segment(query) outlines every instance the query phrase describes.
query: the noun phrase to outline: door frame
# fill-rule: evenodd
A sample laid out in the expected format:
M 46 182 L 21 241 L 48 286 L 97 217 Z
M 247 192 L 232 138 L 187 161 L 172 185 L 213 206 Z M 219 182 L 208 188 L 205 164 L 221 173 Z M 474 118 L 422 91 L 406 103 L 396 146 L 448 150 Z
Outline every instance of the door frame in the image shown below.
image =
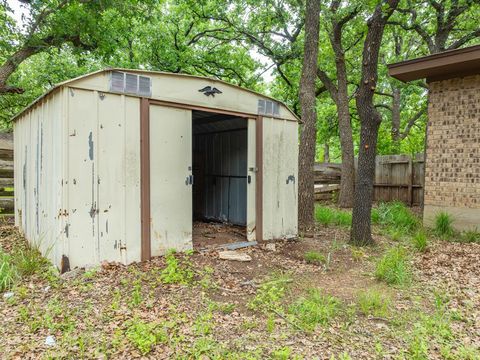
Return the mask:
M 256 142 L 256 170 L 255 219 L 255 235 L 256 241 L 262 240 L 263 234 L 263 117 L 259 115 L 193 105 L 157 100 L 146 98 L 140 98 L 140 190 L 141 226 L 141 261 L 146 261 L 151 259 L 151 231 L 150 227 L 151 219 L 150 188 L 150 106 L 154 105 L 184 109 L 205 111 L 219 114 L 232 115 L 239 117 L 256 120 L 255 136 Z

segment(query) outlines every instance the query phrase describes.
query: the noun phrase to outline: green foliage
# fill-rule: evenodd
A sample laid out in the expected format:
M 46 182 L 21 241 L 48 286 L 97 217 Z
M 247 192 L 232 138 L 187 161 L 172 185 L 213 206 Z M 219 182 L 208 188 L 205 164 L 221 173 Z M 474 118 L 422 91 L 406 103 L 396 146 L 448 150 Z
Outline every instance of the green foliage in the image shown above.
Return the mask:
M 413 247 L 418 251 L 420 252 L 424 252 L 426 251 L 428 242 L 426 233 L 423 231 L 418 231 L 411 239 Z
M 286 346 L 286 347 L 281 348 L 273 351 L 271 357 L 276 360 L 289 360 L 292 353 L 292 349 L 290 347 Z
M 141 321 L 138 317 L 136 317 L 127 323 L 127 327 L 125 334 L 128 340 L 139 350 L 142 355 L 148 354 L 153 348 L 157 344 L 161 343 L 165 343 L 168 339 L 168 335 L 166 331 L 161 326 L 161 324 L 155 323 L 150 323 Z
M 452 225 L 454 221 L 452 216 L 446 212 L 439 212 L 435 217 L 435 224 L 434 231 L 436 235 L 444 239 L 448 239 L 454 235 L 454 230 Z
M 194 277 L 194 273 L 190 262 L 188 258 L 189 254 L 186 254 L 184 260 L 180 261 L 175 255 L 175 250 L 171 250 L 165 255 L 166 267 L 162 271 L 160 275 L 160 280 L 165 284 L 187 284 L 191 283 Z
M 325 256 L 319 252 L 315 251 L 307 251 L 304 255 L 304 257 L 307 263 L 315 264 L 320 265 L 326 263 L 327 260 Z
M 389 299 L 382 294 L 379 290 L 373 289 L 367 289 L 369 290 L 359 292 L 357 301 L 359 308 L 362 313 L 366 315 L 372 315 L 378 317 L 384 317 L 387 315 L 389 303 L 390 303 Z
M 50 263 L 44 258 L 37 247 L 29 245 L 17 251 L 14 256 L 14 262 L 19 272 L 23 276 L 27 276 L 39 273 L 49 267 Z
M 248 308 L 252 310 L 258 310 L 262 311 L 267 312 L 273 309 L 279 309 L 281 306 L 281 301 L 285 294 L 287 288 L 287 284 L 291 282 L 291 278 L 284 274 L 273 274 L 266 282 L 262 283 L 258 289 L 254 299 L 247 304 Z
M 380 203 L 377 208 L 372 209 L 372 223 L 379 224 L 385 226 L 392 232 L 398 231 L 408 233 L 415 231 L 419 225 L 419 220 L 404 203 L 397 201 L 386 203 Z
M 342 226 L 346 227 L 351 226 L 352 217 L 351 212 L 325 206 L 317 205 L 315 208 L 315 215 L 316 221 L 322 224 L 327 226 L 332 225 Z
M 469 230 L 462 232 L 460 235 L 460 240 L 461 242 L 470 243 L 480 243 L 480 232 L 479 232 L 475 230 Z
M 303 327 L 308 330 L 314 330 L 317 325 L 328 325 L 332 319 L 337 316 L 341 308 L 341 304 L 339 300 L 334 297 L 324 294 L 319 289 L 310 289 L 306 297 L 303 297 L 298 300 L 289 307 L 289 313 L 295 316 Z
M 411 272 L 408 254 L 404 248 L 397 246 L 389 249 L 377 263 L 376 266 L 375 275 L 378 280 L 384 281 L 388 284 L 397 285 L 404 285 L 410 282 L 411 278 Z
M 15 282 L 18 276 L 17 268 L 13 265 L 13 262 L 10 255 L 7 254 L 0 249 L 0 293 L 11 288 Z

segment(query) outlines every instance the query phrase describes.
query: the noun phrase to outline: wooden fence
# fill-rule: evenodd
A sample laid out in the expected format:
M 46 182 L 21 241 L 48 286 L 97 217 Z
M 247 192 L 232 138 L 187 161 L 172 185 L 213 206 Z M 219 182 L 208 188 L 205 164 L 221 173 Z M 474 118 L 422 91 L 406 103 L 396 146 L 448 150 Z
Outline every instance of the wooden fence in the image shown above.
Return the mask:
M 376 165 L 374 189 L 374 201 L 388 201 L 399 200 L 404 202 L 409 205 L 419 205 L 423 204 L 424 164 L 424 158 L 423 154 L 418 154 L 413 157 L 409 155 L 389 155 L 377 156 L 376 161 Z M 341 177 L 341 165 L 329 163 L 317 163 L 315 166 L 315 196 L 316 200 L 334 200 L 339 188 Z M 355 167 L 357 167 L 357 158 L 355 162 Z
M 13 188 L 14 184 L 13 159 L 13 134 L 11 133 L 0 133 L 0 216 L 4 217 L 6 216 L 11 217 L 14 213 L 14 192 Z

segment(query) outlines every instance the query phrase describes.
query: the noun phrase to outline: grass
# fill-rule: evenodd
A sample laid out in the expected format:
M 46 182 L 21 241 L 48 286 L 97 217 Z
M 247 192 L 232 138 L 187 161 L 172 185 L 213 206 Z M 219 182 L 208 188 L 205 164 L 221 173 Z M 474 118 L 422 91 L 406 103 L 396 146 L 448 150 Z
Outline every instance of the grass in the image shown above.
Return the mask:
M 249 309 L 254 310 L 258 310 L 266 312 L 273 310 L 279 309 L 281 306 L 281 302 L 285 295 L 287 289 L 287 285 L 293 280 L 287 275 L 283 274 L 272 274 L 267 281 L 260 285 L 254 298 L 247 305 Z
M 390 232 L 399 232 L 411 233 L 417 229 L 420 223 L 418 219 L 404 203 L 397 201 L 386 203 L 380 203 L 378 207 L 372 209 L 372 223 L 382 225 L 388 228 Z
M 408 254 L 403 247 L 398 246 L 390 249 L 379 260 L 376 265 L 375 273 L 375 277 L 380 280 L 392 285 L 404 285 L 410 282 L 411 278 L 411 272 L 409 263 Z
M 427 237 L 426 233 L 423 231 L 418 231 L 411 239 L 412 244 L 415 249 L 420 252 L 425 252 L 428 244 Z
M 480 243 L 480 234 L 478 231 L 474 230 L 467 230 L 469 231 L 465 231 L 460 234 L 460 242 L 469 243 Z
M 382 294 L 379 290 L 373 289 L 362 291 L 358 294 L 357 302 L 360 310 L 364 315 L 372 315 L 378 317 L 384 317 L 387 315 L 390 302 L 390 300 Z
M 0 293 L 11 288 L 15 282 L 18 276 L 18 272 L 12 261 L 11 256 L 7 254 L 0 249 Z
M 316 251 L 307 251 L 304 255 L 304 257 L 307 263 L 320 265 L 326 263 L 327 260 L 325 256 L 322 254 Z
M 452 216 L 446 212 L 439 212 L 435 217 L 435 224 L 434 231 L 436 235 L 444 239 L 448 239 L 452 237 L 454 235 L 453 222 L 454 221 Z
M 39 250 L 36 246 L 29 246 L 18 250 L 18 252 L 14 254 L 13 258 L 15 265 L 22 276 L 27 276 L 35 274 L 40 272 L 45 269 L 49 266 L 49 262 L 42 255 Z
M 328 325 L 334 317 L 338 315 L 341 309 L 341 303 L 337 298 L 324 294 L 317 289 L 310 289 L 306 297 L 301 298 L 292 304 L 289 308 L 289 313 L 296 317 L 296 318 L 300 323 L 302 327 L 308 330 L 314 330 L 317 325 Z
M 347 227 L 351 226 L 352 221 L 352 217 L 351 212 L 337 209 L 336 208 L 317 205 L 315 208 L 315 217 L 316 221 L 326 226 L 330 226 L 333 225 L 338 226 Z

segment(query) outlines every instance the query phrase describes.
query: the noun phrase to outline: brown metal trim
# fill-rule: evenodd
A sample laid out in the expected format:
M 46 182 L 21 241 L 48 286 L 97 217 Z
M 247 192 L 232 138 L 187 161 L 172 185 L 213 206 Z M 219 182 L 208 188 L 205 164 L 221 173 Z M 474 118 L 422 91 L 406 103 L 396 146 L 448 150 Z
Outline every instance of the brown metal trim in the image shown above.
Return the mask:
M 256 141 L 256 166 L 257 170 L 256 175 L 256 229 L 255 233 L 257 242 L 263 240 L 263 116 L 256 116 L 256 129 L 255 133 Z
M 426 78 L 429 82 L 477 74 L 480 73 L 480 45 L 471 47 L 443 52 L 419 58 L 388 65 L 388 69 L 390 76 L 394 77 L 402 81 L 406 82 L 418 79 Z
M 151 256 L 151 245 L 150 222 L 151 215 L 150 202 L 150 125 L 150 108 L 149 99 L 145 98 L 141 98 L 140 103 L 140 169 L 141 173 L 140 177 L 141 197 L 141 260 L 144 261 L 150 260 Z
M 154 99 L 150 99 L 150 103 L 153 105 L 158 105 L 177 108 L 202 111 L 209 112 L 226 115 L 230 115 L 239 117 L 248 118 L 258 119 L 259 115 L 255 113 L 247 113 L 227 110 L 195 105 L 191 105 L 191 104 L 175 102 L 159 100 Z M 272 116 L 273 119 L 291 121 L 296 122 L 300 122 L 296 119 L 291 119 L 276 117 Z

